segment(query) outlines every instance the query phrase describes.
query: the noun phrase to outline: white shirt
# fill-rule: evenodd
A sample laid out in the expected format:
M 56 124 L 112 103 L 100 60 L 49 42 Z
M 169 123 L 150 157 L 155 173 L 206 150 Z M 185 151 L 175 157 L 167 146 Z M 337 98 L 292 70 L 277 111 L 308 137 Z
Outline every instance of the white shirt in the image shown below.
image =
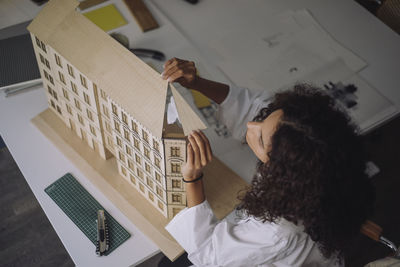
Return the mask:
M 214 215 L 207 201 L 190 208 L 186 208 L 176 215 L 165 228 L 187 252 L 189 260 L 196 266 L 321 266 L 339 266 L 335 258 L 325 259 L 317 246 L 305 232 L 302 226 L 297 226 L 285 219 L 281 219 L 275 223 L 262 222 L 253 217 L 246 218 L 234 223 L 227 220 L 218 221 Z M 220 106 L 219 118 L 228 128 L 236 139 L 241 139 L 245 136 L 246 122 L 251 121 L 261 108 L 267 105 L 271 96 L 268 92 L 253 93 L 246 89 L 231 86 L 228 96 Z

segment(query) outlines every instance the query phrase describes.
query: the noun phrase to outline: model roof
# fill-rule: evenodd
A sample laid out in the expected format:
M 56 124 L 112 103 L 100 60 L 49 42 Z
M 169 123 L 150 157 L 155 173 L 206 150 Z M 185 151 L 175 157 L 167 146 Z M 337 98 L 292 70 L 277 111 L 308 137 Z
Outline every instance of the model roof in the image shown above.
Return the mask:
M 146 127 L 155 136 L 161 139 L 168 82 L 162 79 L 159 73 L 138 58 L 76 10 L 79 2 L 74 0 L 50 0 L 28 27 L 29 31 L 51 47 L 104 91 L 126 111 Z M 185 135 L 196 129 L 203 129 L 207 127 L 175 89 L 173 98 L 182 98 L 176 101 L 177 108 Z

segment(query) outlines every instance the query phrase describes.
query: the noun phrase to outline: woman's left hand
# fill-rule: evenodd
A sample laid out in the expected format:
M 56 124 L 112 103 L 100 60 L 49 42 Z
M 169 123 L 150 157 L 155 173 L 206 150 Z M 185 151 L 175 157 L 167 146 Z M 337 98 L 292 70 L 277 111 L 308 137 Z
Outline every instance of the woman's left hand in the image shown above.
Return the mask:
M 188 138 L 189 142 L 187 146 L 187 160 L 185 165 L 183 166 L 182 171 L 183 178 L 188 181 L 193 180 L 199 177 L 202 173 L 203 168 L 212 160 L 212 152 L 211 147 L 209 141 L 203 132 L 199 131 L 195 131 L 190 134 Z

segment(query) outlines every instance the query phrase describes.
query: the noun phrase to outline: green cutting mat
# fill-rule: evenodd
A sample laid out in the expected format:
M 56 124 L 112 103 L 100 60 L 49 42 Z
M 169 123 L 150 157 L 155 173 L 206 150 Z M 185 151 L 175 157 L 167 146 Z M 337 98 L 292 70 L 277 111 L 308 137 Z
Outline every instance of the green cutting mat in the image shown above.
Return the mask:
M 67 173 L 45 189 L 45 191 L 50 197 L 64 212 L 75 224 L 89 239 L 96 246 L 97 238 L 97 225 L 96 221 L 97 217 L 97 211 L 100 209 L 104 209 L 82 186 L 70 173 Z M 109 254 L 130 237 L 130 234 L 106 211 L 105 211 L 109 232 L 109 249 L 105 254 L 105 256 Z M 95 246 L 92 252 L 95 253 Z

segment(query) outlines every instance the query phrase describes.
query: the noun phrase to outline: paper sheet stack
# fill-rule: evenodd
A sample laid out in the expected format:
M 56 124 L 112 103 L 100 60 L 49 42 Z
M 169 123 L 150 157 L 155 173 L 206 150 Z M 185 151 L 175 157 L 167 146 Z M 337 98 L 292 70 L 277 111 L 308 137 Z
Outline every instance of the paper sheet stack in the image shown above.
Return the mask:
M 309 11 L 303 9 L 295 11 L 287 11 L 271 18 L 267 24 L 259 27 L 253 25 L 243 26 L 225 33 L 221 38 L 209 43 L 209 47 L 218 57 L 218 65 L 223 71 L 235 84 L 257 90 L 270 90 L 274 92 L 289 88 L 295 83 L 304 82 L 310 83 L 326 89 L 333 93 L 350 91 L 347 96 L 341 97 L 340 101 L 348 110 L 363 132 L 370 130 L 382 120 L 396 111 L 395 106 L 387 99 L 360 77 L 357 73 L 368 64 L 353 52 L 337 42 L 314 18 Z M 245 29 L 251 29 L 247 31 L 237 29 Z

